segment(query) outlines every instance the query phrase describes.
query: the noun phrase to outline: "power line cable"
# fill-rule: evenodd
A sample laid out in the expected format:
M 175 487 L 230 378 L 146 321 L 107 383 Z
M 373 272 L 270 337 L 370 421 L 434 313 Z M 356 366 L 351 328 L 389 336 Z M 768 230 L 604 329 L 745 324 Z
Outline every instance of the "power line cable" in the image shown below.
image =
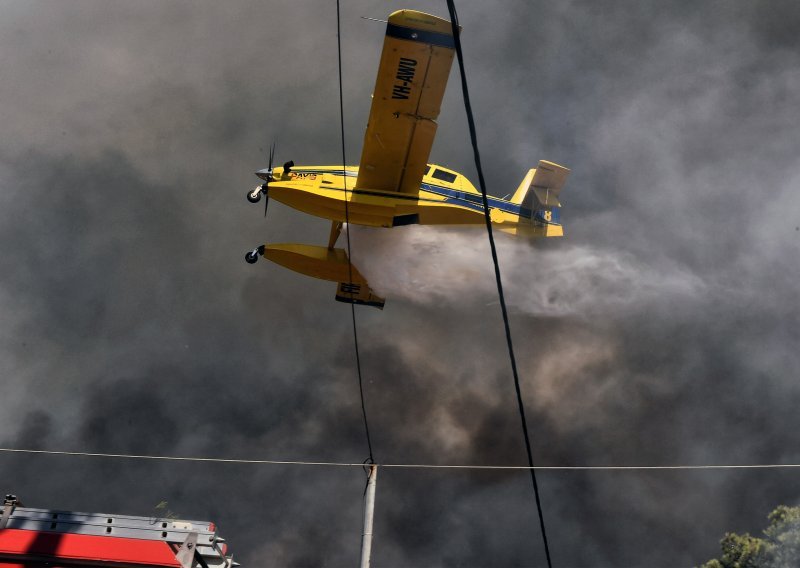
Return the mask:
M 349 202 L 347 197 L 346 152 L 343 106 L 343 90 L 341 44 L 340 2 L 337 0 L 336 4 L 337 16 L 337 43 L 340 123 L 342 158 L 342 178 L 344 186 L 344 195 L 346 230 L 345 228 L 347 248 L 349 285 L 353 282 L 352 262 L 349 217 Z M 357 372 L 362 414 L 369 454 L 368 463 L 374 463 L 373 453 L 366 410 L 359 350 L 355 306 L 353 302 L 353 294 L 350 290 L 352 324 Z
M 531 477 L 544 547 L 548 567 L 552 568 L 552 564 L 546 532 L 545 524 L 534 466 L 530 441 L 512 340 L 507 310 L 504 296 L 499 265 L 493 234 L 489 207 L 485 182 L 482 170 L 475 126 L 471 108 L 460 40 L 460 29 L 454 0 L 446 0 L 450 15 L 455 47 L 459 66 L 464 103 L 469 126 L 470 135 L 483 203 L 485 220 L 494 268 L 499 299 L 502 313 L 508 350 L 513 376 L 522 428 L 524 437 Z
M 77 457 L 86 457 L 139 460 L 197 462 L 231 464 L 254 465 L 326 466 L 331 467 L 354 467 L 363 468 L 364 463 L 285 460 L 268 460 L 181 456 L 60 451 L 13 448 L 0 448 L 0 453 L 9 453 Z M 614 465 L 586 466 L 536 466 L 532 469 L 543 471 L 655 471 L 687 470 L 691 471 L 708 470 L 759 470 L 796 469 L 800 468 L 800 463 L 793 464 L 687 464 L 646 466 Z M 466 464 L 387 464 L 373 464 L 383 468 L 408 469 L 492 470 L 505 471 L 515 471 L 530 470 L 531 466 L 517 466 Z

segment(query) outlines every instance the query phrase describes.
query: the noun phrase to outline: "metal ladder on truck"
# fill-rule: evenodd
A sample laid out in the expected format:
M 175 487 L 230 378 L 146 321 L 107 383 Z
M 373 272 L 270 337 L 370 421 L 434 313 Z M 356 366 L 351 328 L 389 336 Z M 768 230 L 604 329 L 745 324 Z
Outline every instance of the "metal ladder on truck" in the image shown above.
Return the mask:
M 14 495 L 8 495 L 4 501 L 0 523 L 0 568 L 68 568 L 85 567 L 128 568 L 230 568 L 240 565 L 227 555 L 226 541 L 217 535 L 216 526 L 211 522 L 122 515 L 110 515 L 42 509 L 24 507 Z

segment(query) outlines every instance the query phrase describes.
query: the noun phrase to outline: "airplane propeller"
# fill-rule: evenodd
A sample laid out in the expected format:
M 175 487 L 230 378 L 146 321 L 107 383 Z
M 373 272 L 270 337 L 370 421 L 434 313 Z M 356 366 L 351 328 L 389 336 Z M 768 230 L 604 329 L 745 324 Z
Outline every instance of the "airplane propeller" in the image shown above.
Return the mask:
M 268 170 L 267 180 L 262 184 L 258 186 L 251 191 L 247 193 L 247 198 L 249 202 L 256 203 L 261 200 L 261 195 L 264 194 L 265 198 L 265 203 L 264 216 L 266 217 L 269 199 L 268 188 L 269 181 L 272 181 L 273 162 L 275 147 L 275 143 L 273 142 L 270 147 Z

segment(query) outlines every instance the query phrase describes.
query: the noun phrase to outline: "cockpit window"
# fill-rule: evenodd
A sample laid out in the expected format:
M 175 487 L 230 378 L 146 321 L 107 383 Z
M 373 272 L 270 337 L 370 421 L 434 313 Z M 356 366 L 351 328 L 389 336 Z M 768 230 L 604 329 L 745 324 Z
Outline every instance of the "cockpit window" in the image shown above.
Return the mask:
M 433 171 L 432 177 L 450 183 L 454 183 L 456 179 L 456 174 L 450 173 L 437 168 Z
M 425 171 L 424 175 L 428 175 L 430 172 L 431 167 L 432 166 L 428 165 L 425 170 Z

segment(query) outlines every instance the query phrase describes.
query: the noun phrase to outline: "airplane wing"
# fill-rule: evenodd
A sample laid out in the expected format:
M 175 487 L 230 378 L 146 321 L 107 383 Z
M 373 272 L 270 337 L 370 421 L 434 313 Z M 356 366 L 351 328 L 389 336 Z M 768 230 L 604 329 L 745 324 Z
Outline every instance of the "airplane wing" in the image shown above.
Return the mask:
M 438 117 L 454 54 L 454 43 L 451 22 L 434 16 L 413 10 L 401 10 L 392 13 L 389 17 L 356 184 L 356 189 L 372 189 L 417 194 L 426 168 L 437 127 L 436 118 Z

